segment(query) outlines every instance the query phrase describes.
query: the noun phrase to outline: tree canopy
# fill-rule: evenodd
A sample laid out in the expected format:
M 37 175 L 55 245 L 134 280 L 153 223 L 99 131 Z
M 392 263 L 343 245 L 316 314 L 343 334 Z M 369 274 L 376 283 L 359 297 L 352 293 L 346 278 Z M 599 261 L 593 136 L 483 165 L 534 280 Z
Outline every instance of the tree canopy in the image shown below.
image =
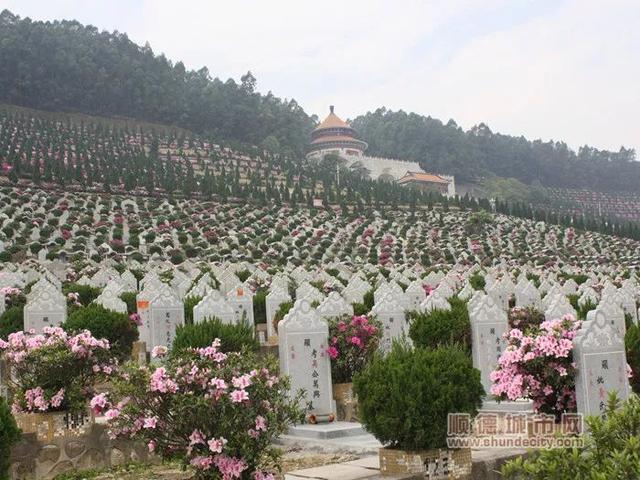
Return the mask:
M 516 179 L 527 184 L 535 183 L 550 187 L 584 188 L 606 191 L 614 190 L 635 191 L 640 183 L 640 162 L 636 161 L 635 150 L 622 148 L 617 152 L 596 149 L 588 146 L 581 147 L 576 153 L 563 142 L 530 141 L 521 136 L 517 137 L 495 133 L 484 123 L 465 131 L 452 120 L 445 124 L 436 119 L 402 111 L 395 112 L 380 107 L 374 112 L 355 118 L 351 125 L 359 132 L 360 137 L 369 144 L 368 154 L 417 161 L 425 170 L 455 175 L 457 181 L 476 181 L 485 177 L 498 176 Z
M 19 17 L 5 9 L 0 15 L 0 101 L 17 105 L 47 110 L 80 112 L 94 115 L 123 116 L 182 127 L 229 141 L 238 141 L 259 145 L 265 142 L 271 146 L 275 144 L 299 154 L 304 151 L 314 122 L 294 100 L 280 99 L 271 94 L 261 95 L 255 91 L 256 79 L 250 72 L 243 76 L 240 83 L 212 78 L 206 67 L 196 70 L 187 70 L 182 62 L 173 63 L 163 55 L 156 55 L 149 45 L 140 46 L 132 42 L 125 33 L 100 31 L 95 26 L 85 26 L 76 21 L 41 22 Z

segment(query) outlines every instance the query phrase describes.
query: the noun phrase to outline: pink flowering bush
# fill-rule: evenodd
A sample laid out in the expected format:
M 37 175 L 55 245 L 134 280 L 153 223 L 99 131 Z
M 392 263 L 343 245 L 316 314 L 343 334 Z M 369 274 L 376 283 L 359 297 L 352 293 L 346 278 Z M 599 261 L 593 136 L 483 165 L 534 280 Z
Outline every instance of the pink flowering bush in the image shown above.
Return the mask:
M 368 365 L 378 348 L 383 331 L 381 323 L 364 315 L 351 317 L 347 316 L 329 318 L 329 334 L 330 340 L 327 352 L 331 358 L 332 376 L 334 383 L 350 383 L 354 375 Z
M 26 302 L 26 297 L 20 288 L 10 287 L 8 286 L 0 288 L 0 294 L 4 293 L 5 299 L 5 305 L 7 309 L 13 306 L 23 306 Z
M 28 412 L 70 411 L 76 413 L 83 412 L 92 395 L 95 382 L 113 373 L 117 366 L 112 358 L 108 341 L 95 339 L 87 329 L 73 337 L 60 328 L 45 327 L 43 334 L 31 335 L 20 332 L 10 334 L 7 341 L 0 340 L 0 350 L 12 371 L 12 380 L 9 384 L 13 398 L 13 413 Z
M 575 394 L 575 382 L 576 368 L 573 358 L 573 341 L 582 323 L 568 314 L 560 319 L 542 322 L 539 326 L 531 326 L 525 332 L 515 328 L 506 333 L 508 345 L 499 360 L 497 369 L 491 373 L 492 386 L 491 393 L 501 400 L 532 399 L 535 412 L 553 414 L 559 418 L 563 412 L 574 412 L 576 407 Z
M 277 466 L 279 451 L 272 446 L 273 439 L 286 431 L 288 425 L 303 420 L 303 413 L 298 407 L 301 396 L 289 398 L 289 380 L 277 376 L 277 363 L 273 357 L 259 361 L 252 353 L 224 353 L 220 351 L 220 340 L 216 339 L 211 346 L 186 351 L 180 355 L 165 356 L 159 349 L 155 356 L 164 360 L 161 366 L 143 367 L 131 364 L 121 370 L 111 392 L 95 396 L 91 402 L 91 408 L 107 417 L 110 437 L 143 441 L 164 459 L 178 459 L 194 468 L 199 479 L 249 479 L 254 480 L 273 479 L 273 472 Z

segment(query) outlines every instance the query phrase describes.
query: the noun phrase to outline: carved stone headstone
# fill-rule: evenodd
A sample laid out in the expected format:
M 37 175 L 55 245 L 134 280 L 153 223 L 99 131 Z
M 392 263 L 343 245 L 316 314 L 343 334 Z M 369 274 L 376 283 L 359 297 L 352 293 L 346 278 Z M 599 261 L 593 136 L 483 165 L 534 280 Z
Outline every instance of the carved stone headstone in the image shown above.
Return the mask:
M 280 323 L 278 329 L 280 369 L 281 374 L 289 376 L 291 381 L 291 393 L 295 394 L 299 389 L 304 389 L 308 400 L 311 404 L 311 415 L 326 415 L 335 413 L 335 403 L 332 397 L 332 387 L 330 359 L 327 352 L 328 344 L 328 325 L 318 315 L 307 299 L 300 299 L 295 302 L 294 306 Z
M 66 320 L 67 316 L 67 309 L 66 298 L 52 286 L 49 288 L 42 288 L 30 293 L 24 308 L 24 327 L 25 331 L 33 330 L 37 333 L 41 333 L 44 327 L 53 327 L 58 326 Z
M 222 295 L 216 290 L 212 290 L 193 308 L 193 319 L 194 323 L 199 323 L 207 319 L 216 318 L 227 324 L 231 324 L 236 323 L 236 315 L 234 309 Z
M 408 340 L 408 326 L 406 322 L 405 315 L 403 308 L 399 303 L 395 301 L 392 294 L 388 294 L 377 303 L 373 307 L 371 312 L 376 318 L 382 322 L 383 328 L 383 335 L 380 344 L 380 350 L 385 353 L 390 351 L 394 340 Z
M 172 288 L 163 284 L 158 290 L 157 295 L 151 300 L 150 307 L 151 335 L 151 348 L 161 345 L 166 346 L 170 348 L 174 339 L 177 326 L 184 324 L 184 305 Z
M 243 285 L 241 284 L 230 290 L 227 294 L 227 300 L 229 304 L 235 311 L 236 322 L 238 323 L 242 321 L 253 327 L 254 325 L 253 298 L 253 293 Z
M 317 312 L 321 318 L 326 319 L 333 317 L 338 317 L 344 315 L 353 315 L 353 306 L 346 301 L 340 294 L 334 291 L 330 293 L 318 307 Z
M 277 288 L 270 291 L 270 293 L 266 295 L 265 303 L 267 326 L 267 338 L 274 338 L 276 335 L 276 329 L 273 323 L 276 314 L 280 306 L 284 303 L 291 301 L 291 298 L 288 293 L 284 290 Z
M 627 365 L 625 350 L 624 339 L 607 320 L 603 312 L 596 310 L 592 318 L 584 323 L 578 335 L 574 340 L 574 358 L 576 362 L 578 372 L 576 378 L 576 396 L 578 412 L 587 415 L 602 415 L 606 407 L 608 392 L 616 391 L 620 400 L 624 401 L 629 397 L 630 389 L 626 371 Z
M 496 304 L 491 296 L 486 295 L 479 303 L 473 311 L 469 313 L 472 330 L 472 354 L 474 367 L 479 369 L 481 373 L 481 381 L 486 393 L 490 391 L 491 386 L 490 373 L 496 369 L 498 361 L 506 346 L 503 336 L 508 331 L 508 320 L 505 311 Z

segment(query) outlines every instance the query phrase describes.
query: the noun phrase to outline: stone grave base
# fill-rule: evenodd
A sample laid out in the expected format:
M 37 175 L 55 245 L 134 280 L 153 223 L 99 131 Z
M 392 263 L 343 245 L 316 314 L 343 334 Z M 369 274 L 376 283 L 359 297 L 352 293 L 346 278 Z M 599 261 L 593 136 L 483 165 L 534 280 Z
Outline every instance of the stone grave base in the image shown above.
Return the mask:
M 357 436 L 365 435 L 366 433 L 361 424 L 353 422 L 348 422 L 338 421 L 336 422 L 317 424 L 303 424 L 290 427 L 287 435 L 294 437 L 298 437 L 310 439 L 332 439 Z
M 529 400 L 506 401 L 498 402 L 490 400 L 488 401 L 484 401 L 480 411 L 484 413 L 533 413 L 533 402 Z

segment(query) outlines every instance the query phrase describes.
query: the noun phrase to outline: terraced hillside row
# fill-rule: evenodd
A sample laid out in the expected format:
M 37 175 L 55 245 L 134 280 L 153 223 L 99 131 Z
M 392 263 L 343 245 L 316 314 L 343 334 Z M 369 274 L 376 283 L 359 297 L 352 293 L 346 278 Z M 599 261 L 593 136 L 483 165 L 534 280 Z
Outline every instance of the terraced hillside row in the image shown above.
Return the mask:
M 57 194 L 36 189 L 5 188 L 0 191 L 0 234 L 3 239 L 3 259 L 17 261 L 32 257 L 41 259 L 74 258 L 132 257 L 140 261 L 153 257 L 165 258 L 179 264 L 187 257 L 211 261 L 249 261 L 270 264 L 316 264 L 339 261 L 355 265 L 370 264 L 386 266 L 419 263 L 426 266 L 474 262 L 490 265 L 506 262 L 587 266 L 611 262 L 628 266 L 640 265 L 640 241 L 576 230 L 535 221 L 462 208 L 446 210 L 441 206 L 411 210 L 386 209 L 366 211 L 298 208 L 283 206 L 259 206 L 248 203 L 234 205 L 191 199 L 164 199 L 117 195 L 74 193 Z

